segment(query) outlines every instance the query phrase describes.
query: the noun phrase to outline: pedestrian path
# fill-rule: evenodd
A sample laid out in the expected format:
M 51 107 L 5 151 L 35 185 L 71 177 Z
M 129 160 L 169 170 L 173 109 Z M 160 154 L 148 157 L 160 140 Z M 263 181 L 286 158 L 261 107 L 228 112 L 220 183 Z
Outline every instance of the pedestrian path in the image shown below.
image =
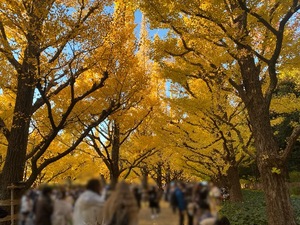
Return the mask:
M 179 215 L 173 213 L 170 207 L 169 208 L 169 203 L 165 202 L 166 201 L 162 201 L 160 202 L 161 212 L 157 218 L 151 219 L 151 213 L 150 208 L 149 208 L 147 203 L 143 203 L 142 207 L 139 214 L 139 225 L 177 225 L 179 220 Z
M 166 201 L 161 201 L 160 205 L 161 207 L 161 212 L 157 218 L 152 219 L 151 216 L 151 212 L 147 202 L 143 203 L 142 207 L 139 213 L 139 225 L 177 225 L 179 220 L 179 216 L 178 214 L 174 214 L 169 206 L 169 203 L 165 202 Z M 33 222 L 28 220 L 26 224 L 27 225 L 33 225 Z M 19 225 L 21 224 L 19 223 L 18 223 Z

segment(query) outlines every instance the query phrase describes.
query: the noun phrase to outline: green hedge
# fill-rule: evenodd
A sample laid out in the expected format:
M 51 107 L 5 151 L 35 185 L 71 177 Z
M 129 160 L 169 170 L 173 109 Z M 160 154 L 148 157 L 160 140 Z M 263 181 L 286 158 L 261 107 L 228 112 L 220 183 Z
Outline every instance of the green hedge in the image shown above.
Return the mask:
M 266 215 L 266 207 L 263 193 L 260 191 L 247 190 L 243 190 L 244 201 L 240 203 L 225 202 L 222 207 L 220 211 L 220 215 L 227 216 L 232 225 L 268 225 Z M 292 199 L 292 203 L 294 207 L 295 213 L 297 219 L 297 223 L 300 224 L 300 198 L 298 195 L 297 197 L 293 196 Z

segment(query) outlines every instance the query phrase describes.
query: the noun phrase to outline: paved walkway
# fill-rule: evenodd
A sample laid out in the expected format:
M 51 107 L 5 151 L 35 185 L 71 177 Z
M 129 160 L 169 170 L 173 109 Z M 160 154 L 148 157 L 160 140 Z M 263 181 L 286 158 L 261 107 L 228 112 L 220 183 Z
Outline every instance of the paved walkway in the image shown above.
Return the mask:
M 178 215 L 173 213 L 167 202 L 166 202 L 162 200 L 160 203 L 161 208 L 161 212 L 157 218 L 153 219 L 151 219 L 151 212 L 149 206 L 148 208 L 148 203 L 143 203 L 142 208 L 140 211 L 139 216 L 139 225 L 177 225 L 178 223 Z
M 149 207 L 148 206 L 148 202 L 143 202 L 142 208 L 141 209 L 139 213 L 139 225 L 178 225 L 178 215 L 173 213 L 170 207 L 169 208 L 169 203 L 166 202 L 162 200 L 160 203 L 161 208 L 161 212 L 157 218 L 152 219 L 151 216 L 151 211 Z M 27 222 L 26 225 L 32 225 L 34 224 L 30 221 Z M 17 224 L 20 225 L 20 223 Z

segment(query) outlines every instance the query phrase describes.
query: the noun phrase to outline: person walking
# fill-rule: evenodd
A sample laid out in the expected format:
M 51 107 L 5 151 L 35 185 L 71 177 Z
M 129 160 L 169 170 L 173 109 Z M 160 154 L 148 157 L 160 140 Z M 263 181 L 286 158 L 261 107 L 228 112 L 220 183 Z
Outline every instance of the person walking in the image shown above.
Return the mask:
M 137 187 L 134 187 L 133 192 L 137 202 L 138 208 L 141 209 L 141 206 L 142 194 L 139 187 L 135 186 Z
M 129 185 L 125 181 L 121 181 L 123 182 L 118 183 L 115 190 L 112 192 L 104 206 L 103 221 L 102 225 L 138 225 L 138 216 L 139 210 L 137 202 L 133 193 L 130 189 Z
M 186 202 L 184 193 L 185 191 L 185 187 L 184 183 L 180 182 L 176 187 L 174 193 L 176 198 L 177 206 L 179 213 L 179 225 L 184 225 L 184 215 L 186 211 Z
M 30 198 L 31 192 L 33 190 L 29 190 L 23 195 L 21 199 L 20 216 L 20 225 L 26 225 L 30 224 L 32 219 L 33 213 L 33 205 L 34 203 L 31 197 Z
M 209 189 L 208 185 L 206 181 L 202 181 L 204 182 L 197 183 L 195 187 L 194 193 L 194 197 L 193 197 L 196 204 L 196 211 L 194 217 L 194 221 L 195 219 L 197 225 L 198 225 L 202 215 L 203 215 L 206 210 L 207 212 L 207 207 L 209 207 L 208 201 Z
M 217 219 L 211 212 L 209 204 L 205 202 L 203 202 L 200 206 L 201 210 L 201 214 L 200 217 L 197 217 L 197 224 L 202 225 L 214 225 Z
M 153 219 L 157 217 L 160 212 L 160 208 L 159 203 L 160 197 L 157 188 L 154 186 L 152 186 L 148 193 L 149 206 L 151 210 L 151 218 Z
M 73 225 L 96 225 L 101 224 L 103 218 L 102 216 L 103 212 L 103 208 L 105 200 L 105 196 L 104 194 L 100 195 L 102 189 L 100 181 L 97 179 L 93 179 L 89 180 L 86 186 L 86 190 L 80 195 L 76 201 L 74 206 L 73 219 Z
M 51 217 L 53 212 L 53 202 L 51 198 L 52 190 L 52 188 L 48 186 L 44 186 L 46 187 L 43 187 L 41 194 L 38 198 L 36 205 L 35 212 L 35 225 L 52 225 Z
M 221 191 L 216 185 L 211 182 L 209 183 L 210 189 L 208 197 L 208 202 L 210 206 L 211 213 L 215 216 L 217 216 L 219 211 L 222 200 Z
M 168 200 L 169 200 L 170 207 L 172 208 L 172 211 L 175 215 L 177 210 L 178 204 L 177 199 L 175 193 L 175 191 L 176 187 L 177 187 L 175 182 L 171 182 L 170 187 Z
M 52 225 L 72 225 L 72 214 L 73 208 L 71 203 L 67 201 L 66 197 L 66 193 L 65 190 L 61 190 L 58 194 L 57 199 L 54 200 L 54 210 L 52 216 Z

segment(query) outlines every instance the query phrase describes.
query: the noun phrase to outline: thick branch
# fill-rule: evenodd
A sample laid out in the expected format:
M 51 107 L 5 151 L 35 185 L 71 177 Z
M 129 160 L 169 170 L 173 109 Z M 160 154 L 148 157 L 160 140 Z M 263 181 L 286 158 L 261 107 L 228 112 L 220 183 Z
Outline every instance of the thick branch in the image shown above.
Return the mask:
M 157 153 L 160 150 L 155 149 L 155 147 L 154 147 L 145 152 L 136 157 L 132 163 L 131 163 L 126 159 L 124 159 L 125 162 L 126 160 L 129 165 L 130 163 L 130 166 L 126 168 L 121 169 L 120 174 L 124 172 L 126 170 L 128 170 L 125 176 L 124 175 L 125 180 L 130 174 L 133 169 L 137 167 L 147 158 Z
M 266 93 L 266 100 L 268 104 L 270 104 L 273 92 L 275 89 L 277 85 L 278 80 L 276 70 L 276 64 L 281 52 L 283 43 L 285 27 L 287 23 L 294 14 L 299 10 L 300 10 L 300 3 L 298 6 L 298 0 L 293 0 L 293 4 L 280 22 L 278 31 L 276 35 L 276 44 L 275 49 L 272 56 L 270 60 L 269 67 L 270 83 L 268 89 Z
M 42 156 L 49 146 L 50 144 L 65 125 L 68 118 L 75 106 L 78 102 L 86 97 L 91 93 L 104 86 L 104 83 L 108 76 L 108 72 L 104 72 L 104 74 L 99 83 L 92 86 L 90 90 L 87 91 L 80 96 L 74 99 L 72 99 L 71 103 L 65 113 L 63 114 L 61 119 L 58 125 L 50 132 L 49 133 L 46 140 L 44 140 L 33 150 L 34 154 L 37 153 L 32 159 L 32 163 L 35 164 L 40 157 Z M 113 108 L 117 107 L 113 101 L 112 104 L 109 109 L 110 110 L 115 109 Z M 105 109 L 102 113 L 106 112 Z M 102 116 L 101 114 L 100 117 Z
M 20 72 L 22 67 L 21 65 L 14 57 L 6 35 L 5 29 L 3 25 L 2 21 L 0 21 L 0 26 L 1 42 L 4 47 L 5 48 L 0 48 L 0 52 L 2 52 L 10 63 L 13 65 L 16 70 L 16 71 Z
M 42 89 L 40 82 L 37 83 L 37 88 L 43 100 L 46 104 L 47 107 L 48 117 L 50 121 L 50 123 L 52 127 L 52 129 L 56 129 L 56 127 L 55 122 L 53 117 L 51 104 L 45 93 Z
M 300 3 L 298 6 L 298 0 L 293 0 L 293 4 L 280 22 L 278 33 L 276 36 L 277 38 L 276 47 L 271 59 L 271 62 L 275 64 L 280 54 L 282 47 L 283 37 L 284 33 L 284 29 L 287 23 L 292 16 L 299 10 L 300 10 Z
M 237 90 L 239 95 L 240 95 L 241 99 L 245 102 L 245 106 L 246 104 L 247 106 L 246 102 L 247 104 L 248 103 L 250 99 L 249 98 L 246 94 L 245 89 L 244 91 L 243 85 L 237 84 L 234 80 L 230 78 L 229 81 L 230 84 Z
M 88 69 L 87 67 L 83 67 L 81 68 L 80 68 L 74 73 L 72 78 L 70 78 L 63 83 L 53 91 L 50 93 L 48 93 L 54 86 L 58 84 L 56 81 L 51 81 L 53 82 L 49 83 L 47 87 L 45 87 L 45 96 L 49 99 L 53 96 L 57 95 L 71 84 L 71 79 L 75 79 L 80 76 L 83 72 L 87 71 Z M 39 98 L 35 101 L 35 102 L 32 109 L 32 113 L 33 113 L 46 103 L 43 97 Z M 63 78 L 64 74 L 63 74 L 56 79 L 58 80 L 62 78 Z
M 0 118 L 0 130 L 3 134 L 7 140 L 8 141 L 9 140 L 10 132 L 8 128 L 6 126 L 2 118 Z
M 283 160 L 283 162 L 286 162 L 287 159 L 290 155 L 292 151 L 294 146 L 298 139 L 300 135 L 300 126 L 296 126 L 298 127 L 295 127 L 291 135 L 290 134 L 290 138 L 289 136 L 287 140 L 287 145 L 283 152 L 283 153 L 281 157 Z
M 112 162 L 112 161 L 109 154 L 108 153 L 107 147 L 102 147 L 105 149 L 107 156 L 106 156 L 102 153 L 100 148 L 99 147 L 96 142 L 96 138 L 100 143 L 102 143 L 100 139 L 96 137 L 92 134 L 87 135 L 89 136 L 90 140 L 92 140 L 93 144 L 91 145 L 108 168 L 111 166 Z
M 32 173 L 30 177 L 26 182 L 26 186 L 30 187 L 30 185 L 34 182 L 36 178 L 41 172 L 41 171 L 49 165 L 55 162 L 63 157 L 67 155 L 77 148 L 77 147 L 90 132 L 93 128 L 97 126 L 109 115 L 119 107 L 119 105 L 114 105 L 114 103 L 112 103 L 108 109 L 102 111 L 102 112 L 98 119 L 91 123 L 81 134 L 73 144 L 69 148 L 62 152 L 51 158 L 46 159 L 45 161 L 38 166 L 37 165 L 37 160 L 40 159 L 36 157 L 32 158 Z M 40 150 L 39 155 L 40 156 L 45 152 L 52 140 L 48 140 L 47 142 L 47 146 L 43 145 L 43 149 Z
M 277 34 L 277 30 L 267 21 L 260 15 L 257 13 L 253 11 L 248 8 L 247 7 L 244 1 L 240 0 L 238 0 L 240 7 L 246 12 L 254 17 L 261 23 L 276 36 Z

